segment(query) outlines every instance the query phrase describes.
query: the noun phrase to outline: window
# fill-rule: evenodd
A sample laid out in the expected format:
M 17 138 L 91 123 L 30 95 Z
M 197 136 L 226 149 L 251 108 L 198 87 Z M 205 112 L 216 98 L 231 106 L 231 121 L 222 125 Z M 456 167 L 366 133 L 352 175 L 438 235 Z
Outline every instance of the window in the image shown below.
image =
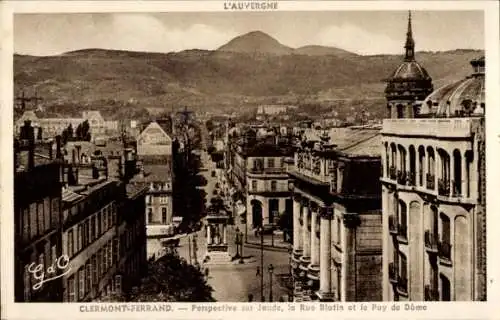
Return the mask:
M 87 219 L 85 222 L 85 233 L 86 241 L 86 245 L 90 244 L 91 240 L 90 235 L 90 219 Z
M 114 212 L 113 207 L 112 209 L 110 205 L 108 213 L 108 229 L 112 227 L 113 223 L 113 210 Z
M 104 245 L 102 253 L 103 270 L 103 274 L 107 272 L 108 268 L 108 260 L 107 254 L 108 252 L 107 245 Z
M 108 254 L 107 252 L 108 258 L 108 268 L 111 268 L 113 265 L 113 244 L 111 239 L 109 242 L 108 240 Z
M 43 208 L 44 222 L 44 231 L 52 228 L 52 222 L 50 208 L 50 200 L 49 198 L 45 198 L 43 202 L 41 204 Z
M 107 230 L 108 229 L 107 224 L 107 216 L 108 212 L 107 208 L 104 208 L 103 213 L 102 222 L 103 228 L 102 226 L 103 230 L 103 232 L 104 234 Z
M 163 224 L 167 224 L 167 209 L 166 207 L 162 207 L 162 222 Z
M 78 225 L 77 236 L 77 241 L 76 250 L 74 251 L 79 252 L 83 247 L 83 240 L 84 234 L 83 225 L 81 224 Z
M 31 274 L 28 270 L 28 266 L 29 265 L 25 266 L 24 275 L 24 301 L 30 301 L 31 299 Z
M 405 239 L 407 236 L 407 207 L 405 202 L 401 201 L 399 201 L 400 206 L 399 217 L 399 229 L 398 234 L 404 237 Z
M 117 294 L 120 294 L 122 290 L 122 279 L 121 275 L 116 275 L 115 278 L 115 289 Z
M 403 105 L 398 104 L 396 107 L 397 109 L 397 118 L 404 118 L 404 109 Z
M 103 268 L 102 267 L 102 261 L 101 254 L 101 250 L 98 250 L 97 254 L 96 255 L 96 268 L 97 278 L 96 283 L 98 283 L 100 276 L 101 278 Z
M 75 302 L 77 301 L 76 296 L 75 283 L 75 279 L 74 275 L 73 275 L 69 277 L 67 281 L 68 299 L 69 302 Z
M 29 208 L 24 208 L 22 211 L 22 220 L 23 218 L 22 225 L 23 230 L 22 233 L 23 239 L 25 240 L 29 239 L 30 235 L 30 213 Z
M 98 273 L 97 260 L 96 255 L 93 255 L 91 258 L 91 280 L 92 286 L 96 286 L 98 277 Z
M 268 158 L 268 159 L 267 163 L 269 168 L 274 168 L 275 164 L 274 158 Z
M 100 236 L 102 232 L 101 228 L 102 224 L 102 210 L 97 213 L 96 223 L 97 231 L 97 237 L 101 237 Z
M 340 244 L 341 240 L 341 227 L 342 227 L 341 223 L 341 219 L 338 217 L 337 216 L 336 223 L 337 231 L 336 234 L 336 243 L 339 244 Z
M 93 242 L 96 238 L 96 217 L 95 215 L 91 217 L 90 235 L 91 242 L 92 240 Z
M 256 180 L 252 180 L 251 182 L 252 190 L 255 191 L 257 190 L 257 182 Z
M 91 291 L 92 281 L 92 265 L 91 263 L 87 263 L 85 266 L 85 292 L 88 293 Z
M 55 244 L 51 246 L 51 257 L 50 264 L 52 264 L 56 261 L 57 257 L 57 248 Z
M 277 189 L 277 181 L 273 181 L 275 180 L 271 181 L 271 191 L 276 191 Z
M 147 223 L 149 224 L 153 222 L 153 212 L 152 208 L 148 208 L 148 219 Z
M 51 203 L 52 209 L 52 214 L 53 212 L 56 216 L 59 212 L 59 199 L 55 198 L 57 199 L 52 199 L 52 205 Z
M 43 266 L 44 266 L 44 270 L 46 269 L 45 266 L 45 257 L 44 253 L 40 253 L 39 258 L 39 259 L 38 263 Z
M 38 235 L 40 235 L 44 233 L 45 229 L 44 223 L 43 208 L 43 202 L 41 202 L 36 205 L 37 209 L 38 225 L 37 223 L 38 231 Z
M 84 298 L 85 294 L 85 270 L 83 267 L 78 270 L 78 277 L 79 281 L 78 286 L 79 292 L 78 296 L 78 300 L 82 300 Z
M 52 227 L 51 207 L 51 203 L 50 198 L 45 198 L 42 203 L 44 215 L 44 218 L 45 230 L 51 229 Z
M 114 263 L 118 263 L 119 255 L 119 246 L 118 239 L 119 238 L 115 237 L 113 239 L 113 259 Z
M 72 257 L 74 253 L 74 240 L 73 229 L 69 229 L 68 233 L 67 234 L 67 253 L 69 257 Z

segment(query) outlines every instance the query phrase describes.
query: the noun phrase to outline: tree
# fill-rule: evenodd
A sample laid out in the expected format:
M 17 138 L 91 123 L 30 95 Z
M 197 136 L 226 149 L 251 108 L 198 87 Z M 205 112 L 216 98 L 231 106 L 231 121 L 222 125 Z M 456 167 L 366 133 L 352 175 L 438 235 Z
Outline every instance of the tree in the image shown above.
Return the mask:
M 87 119 L 85 121 L 79 124 L 75 132 L 76 136 L 76 139 L 82 141 L 90 141 L 91 139 L 90 130 L 89 132 L 90 127 Z
M 69 125 L 66 130 L 67 130 L 67 141 L 72 141 L 73 139 L 74 133 L 72 125 L 73 124 L 69 124 Z
M 141 284 L 138 288 L 127 294 L 116 294 L 99 300 L 101 301 L 114 302 L 214 302 L 215 300 L 212 296 L 213 288 L 207 284 L 205 277 L 199 269 L 188 263 L 185 259 L 181 258 L 176 254 L 170 252 L 157 260 L 149 262 L 148 271 L 145 277 L 141 280 Z
M 208 131 L 212 131 L 214 129 L 214 125 L 212 120 L 208 119 L 210 120 L 207 120 L 205 124 L 206 124 L 206 127 Z

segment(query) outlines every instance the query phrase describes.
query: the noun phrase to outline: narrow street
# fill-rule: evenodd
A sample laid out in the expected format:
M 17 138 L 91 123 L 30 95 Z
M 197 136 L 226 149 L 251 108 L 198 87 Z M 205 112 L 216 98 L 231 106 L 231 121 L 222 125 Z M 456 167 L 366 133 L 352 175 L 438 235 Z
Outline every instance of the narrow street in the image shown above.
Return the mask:
M 261 264 L 261 252 L 260 248 L 253 248 L 243 247 L 243 253 L 245 260 L 245 264 L 210 265 L 206 265 L 209 270 L 208 283 L 214 289 L 213 296 L 217 301 L 228 302 L 247 302 L 249 298 L 249 294 L 253 295 L 253 301 L 261 301 L 261 277 L 257 273 L 257 269 Z M 286 294 L 286 289 L 280 286 L 277 280 L 277 275 L 289 273 L 289 258 L 287 252 L 273 251 L 264 250 L 264 271 L 263 291 L 265 301 L 269 301 L 271 283 L 268 267 L 271 263 L 274 268 L 272 284 L 272 289 L 273 301 L 278 301 L 280 297 Z M 191 242 L 191 251 L 189 243 L 196 236 L 196 243 L 198 249 L 196 253 L 196 260 L 201 264 L 206 252 L 206 241 L 204 229 L 181 239 L 178 250 L 179 255 L 194 264 L 195 262 L 194 254 Z M 217 177 L 212 177 L 211 171 L 215 170 L 215 166 L 211 161 L 209 156 L 206 152 L 202 152 L 201 158 L 203 165 L 207 170 L 200 173 L 207 179 L 208 183 L 204 188 L 207 193 L 207 206 L 212 196 Z M 236 254 L 235 233 L 236 226 L 229 226 L 228 231 L 228 238 L 229 252 L 232 257 Z M 203 273 L 205 266 L 201 266 Z

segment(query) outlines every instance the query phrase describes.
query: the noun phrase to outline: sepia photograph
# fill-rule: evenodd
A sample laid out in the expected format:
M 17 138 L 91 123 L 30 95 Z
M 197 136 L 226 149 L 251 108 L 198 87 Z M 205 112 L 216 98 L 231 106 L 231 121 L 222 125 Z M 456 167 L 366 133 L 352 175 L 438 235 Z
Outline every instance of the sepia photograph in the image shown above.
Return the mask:
M 231 2 L 220 2 L 221 12 L 136 12 L 14 13 L 13 18 L 13 99 L 12 103 L 13 213 L 13 301 L 17 303 L 53 303 L 270 302 L 278 304 L 253 306 L 255 311 L 291 310 L 284 305 L 306 302 L 322 303 L 315 310 L 338 309 L 346 302 L 488 302 L 486 207 L 486 69 L 485 11 L 481 10 L 392 10 L 290 11 L 268 10 L 239 12 L 229 10 Z

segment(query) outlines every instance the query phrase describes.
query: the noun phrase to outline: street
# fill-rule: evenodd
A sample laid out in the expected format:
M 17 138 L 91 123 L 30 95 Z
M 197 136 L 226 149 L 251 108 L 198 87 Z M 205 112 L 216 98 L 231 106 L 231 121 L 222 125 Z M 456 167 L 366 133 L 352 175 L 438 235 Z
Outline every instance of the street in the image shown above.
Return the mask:
M 261 253 L 260 248 L 253 248 L 243 247 L 243 253 L 245 263 L 243 264 L 212 265 L 205 266 L 201 265 L 202 272 L 207 268 L 209 269 L 208 284 L 214 289 L 213 296 L 217 301 L 228 302 L 247 302 L 250 294 L 253 295 L 253 301 L 261 301 L 261 277 L 257 273 L 257 267 L 260 267 L 260 261 Z M 286 289 L 280 286 L 277 280 L 277 276 L 281 274 L 288 274 L 289 270 L 289 257 L 287 252 L 279 251 L 270 251 L 264 250 L 264 270 L 260 270 L 264 275 L 263 289 L 265 301 L 269 301 L 270 287 L 271 283 L 268 267 L 271 263 L 274 268 L 272 285 L 273 301 L 278 301 L 280 297 L 286 294 Z M 196 236 L 196 244 L 198 249 L 196 252 L 196 260 L 201 264 L 206 252 L 206 241 L 204 229 L 181 239 L 178 249 L 179 255 L 194 264 L 195 262 L 195 254 L 192 250 L 192 239 Z M 204 188 L 207 193 L 207 206 L 215 188 L 216 181 L 217 177 L 212 177 L 211 172 L 215 170 L 215 166 L 206 152 L 202 152 L 201 158 L 204 167 L 209 170 L 200 173 L 206 178 L 208 182 Z M 229 226 L 228 231 L 228 238 L 229 252 L 232 257 L 236 254 L 235 233 L 236 226 Z M 191 251 L 189 244 L 191 241 Z

